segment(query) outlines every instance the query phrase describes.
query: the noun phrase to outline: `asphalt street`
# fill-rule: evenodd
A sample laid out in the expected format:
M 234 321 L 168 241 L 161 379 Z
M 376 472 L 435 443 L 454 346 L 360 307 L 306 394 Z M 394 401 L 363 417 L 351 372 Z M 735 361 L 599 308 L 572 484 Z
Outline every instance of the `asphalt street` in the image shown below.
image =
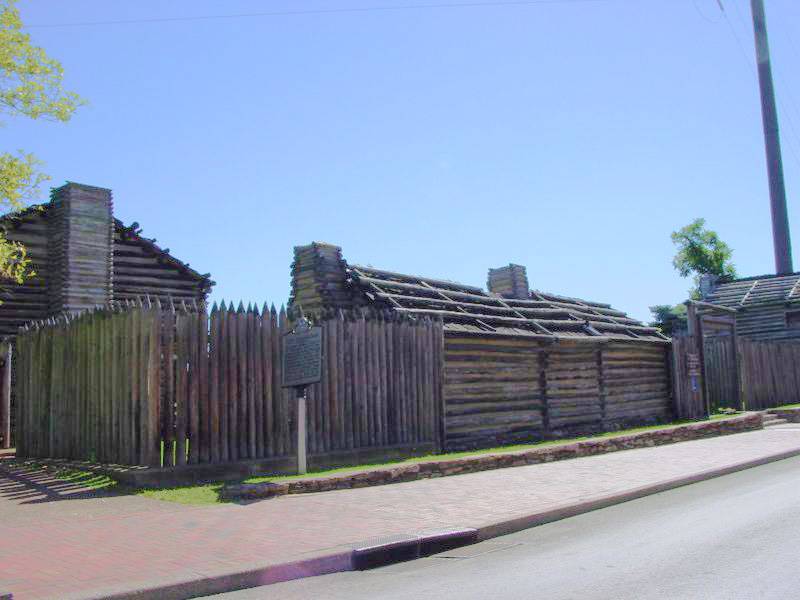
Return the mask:
M 600 510 L 420 560 L 362 572 L 350 572 L 305 579 L 214 596 L 223 600 L 292 599 L 358 600 L 363 599 L 536 599 L 560 600 L 661 599 L 800 599 L 800 569 L 796 568 L 800 550 L 800 456 Z

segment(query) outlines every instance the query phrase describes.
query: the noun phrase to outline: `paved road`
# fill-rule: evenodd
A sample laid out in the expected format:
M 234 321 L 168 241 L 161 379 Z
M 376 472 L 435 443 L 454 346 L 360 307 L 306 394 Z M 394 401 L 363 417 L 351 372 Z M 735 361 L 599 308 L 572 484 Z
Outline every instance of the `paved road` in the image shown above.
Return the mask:
M 371 571 L 336 574 L 214 596 L 218 600 L 295 599 L 414 599 L 461 600 L 495 598 L 529 600 L 539 598 L 550 600 L 665 599 L 800 599 L 800 571 L 797 567 L 800 543 L 800 456 L 633 501 L 433 557 Z

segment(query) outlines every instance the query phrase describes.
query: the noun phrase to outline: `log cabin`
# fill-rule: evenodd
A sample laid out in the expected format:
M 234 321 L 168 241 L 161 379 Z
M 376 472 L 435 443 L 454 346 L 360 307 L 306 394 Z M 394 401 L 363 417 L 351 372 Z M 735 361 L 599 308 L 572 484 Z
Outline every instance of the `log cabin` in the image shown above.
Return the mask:
M 735 329 L 738 336 L 752 340 L 769 341 L 800 339 L 800 272 L 784 275 L 766 275 L 735 279 L 724 279 L 711 275 L 702 276 L 700 282 L 700 291 L 703 300 L 711 304 L 735 310 Z
M 442 319 L 444 332 L 444 446 L 450 451 L 613 430 L 627 426 L 663 422 L 672 418 L 669 358 L 670 340 L 654 328 L 646 326 L 609 305 L 530 289 L 525 266 L 512 264 L 488 271 L 488 292 L 477 286 L 348 264 L 339 247 L 320 242 L 294 248 L 290 306 L 312 315 L 323 311 L 367 306 L 412 315 Z
M 65 312 L 76 312 L 110 303 L 148 297 L 166 302 L 204 302 L 214 283 L 208 274 L 201 274 L 157 245 L 156 240 L 144 237 L 138 223 L 126 225 L 114 217 L 112 193 L 109 189 L 75 183 L 68 183 L 51 191 L 51 201 L 0 217 L 0 232 L 7 240 L 24 245 L 35 275 L 18 284 L 14 280 L 0 283 L 0 338 L 8 349 L 0 359 L 4 384 L 0 393 L 0 448 L 8 448 L 12 445 L 14 392 L 10 356 L 15 337 L 20 327 L 32 321 L 40 321 Z
M 164 301 L 204 301 L 214 283 L 208 274 L 200 274 L 156 244 L 156 240 L 144 237 L 137 222 L 127 226 L 113 216 L 112 192 L 108 189 L 73 183 L 52 190 L 50 202 L 29 207 L 22 211 L 0 217 L 0 230 L 7 239 L 24 245 L 36 274 L 20 285 L 6 281 L 0 288 L 0 337 L 13 337 L 20 326 L 32 321 L 45 319 L 65 311 L 74 312 L 117 301 L 149 296 Z

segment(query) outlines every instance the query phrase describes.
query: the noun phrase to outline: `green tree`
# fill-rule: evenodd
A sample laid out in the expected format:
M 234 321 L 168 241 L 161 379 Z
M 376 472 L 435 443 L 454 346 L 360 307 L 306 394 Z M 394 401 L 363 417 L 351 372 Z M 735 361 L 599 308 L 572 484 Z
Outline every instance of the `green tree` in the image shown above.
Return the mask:
M 66 122 L 84 101 L 76 94 L 64 90 L 62 86 L 63 70 L 61 64 L 47 55 L 43 49 L 32 44 L 30 36 L 22 31 L 22 23 L 15 0 L 0 0 L 0 115 L 11 117 L 24 117 Z M 39 186 L 49 178 L 39 171 L 40 163 L 34 155 L 22 151 L 0 153 L 0 213 L 20 210 L 37 194 Z M 9 240 L 0 231 L 0 277 L 20 282 L 34 273 L 24 245 Z
M 687 320 L 687 313 L 685 304 L 679 304 L 674 306 L 670 305 L 656 305 L 649 308 L 653 316 L 653 320 L 650 325 L 658 328 L 665 335 L 672 336 L 677 332 L 685 328 Z
M 671 239 L 678 249 L 673 261 L 673 265 L 683 278 L 694 274 L 695 280 L 701 275 L 710 274 L 728 278 L 736 278 L 736 269 L 731 261 L 732 250 L 719 236 L 716 232 L 705 228 L 705 219 L 698 218 L 688 225 L 671 234 Z
M 693 276 L 694 286 L 689 290 L 690 298 L 700 299 L 699 284 L 700 275 L 708 274 L 731 279 L 737 277 L 735 267 L 731 261 L 733 251 L 719 236 L 715 231 L 705 228 L 705 219 L 699 218 L 671 234 L 671 239 L 678 249 L 673 259 L 673 265 L 682 277 Z M 658 327 L 666 335 L 673 335 L 676 331 L 685 327 L 686 317 L 686 308 L 683 304 L 675 305 L 657 305 L 649 308 L 654 318 L 650 326 Z

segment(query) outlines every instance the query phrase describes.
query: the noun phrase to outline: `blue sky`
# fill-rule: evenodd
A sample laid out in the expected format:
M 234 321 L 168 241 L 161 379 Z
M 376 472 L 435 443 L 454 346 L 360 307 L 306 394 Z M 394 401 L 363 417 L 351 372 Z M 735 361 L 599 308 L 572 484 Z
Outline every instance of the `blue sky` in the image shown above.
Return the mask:
M 773 270 L 769 207 L 748 0 L 725 0 L 727 19 L 713 0 L 603 0 L 578 2 L 346 12 L 70 27 L 30 27 L 33 40 L 64 63 L 67 85 L 90 100 L 68 124 L 10 121 L 5 125 L 3 148 L 32 150 L 45 162 L 54 186 L 68 180 L 113 188 L 117 217 L 141 223 L 147 235 L 217 281 L 214 298 L 283 302 L 288 297 L 293 246 L 316 240 L 339 244 L 350 262 L 485 286 L 487 268 L 514 262 L 526 265 L 533 288 L 609 302 L 639 318 L 647 318 L 649 305 L 682 301 L 690 284 L 672 269 L 670 232 L 701 215 L 733 248 L 740 275 L 763 274 Z M 22 0 L 19 5 L 26 25 L 36 25 L 341 8 L 400 7 L 425 0 L 176 0 L 170 1 Z M 800 4 L 792 0 L 768 0 L 767 12 L 780 112 L 790 217 L 795 245 L 800 245 L 797 192 L 800 181 Z

